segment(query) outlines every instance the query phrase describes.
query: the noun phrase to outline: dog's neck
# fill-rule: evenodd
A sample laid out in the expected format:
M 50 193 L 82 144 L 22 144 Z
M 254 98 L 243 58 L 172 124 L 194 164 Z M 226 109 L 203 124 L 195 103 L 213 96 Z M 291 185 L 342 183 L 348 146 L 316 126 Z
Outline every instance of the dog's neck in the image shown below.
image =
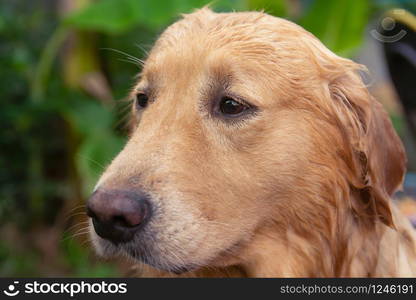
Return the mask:
M 289 227 L 285 230 L 285 236 L 277 234 L 284 231 L 280 228 L 273 228 L 269 225 L 258 231 L 241 255 L 244 260 L 240 266 L 243 274 L 249 277 L 404 277 L 416 275 L 416 235 L 408 222 L 392 204 L 392 210 L 396 228 L 391 228 L 380 222 L 376 222 L 373 227 L 366 224 L 357 224 L 357 218 L 352 215 L 343 221 L 334 232 L 319 232 L 312 226 L 302 231 Z M 332 245 L 327 241 L 336 241 Z M 329 236 L 335 234 L 336 238 Z
M 359 226 L 348 223 L 344 225 L 351 228 L 337 228 L 333 230 L 328 229 L 328 232 L 321 232 L 312 226 L 302 230 L 288 226 L 283 230 L 279 228 L 274 228 L 269 224 L 256 232 L 252 239 L 239 255 L 242 261 L 239 265 L 245 274 L 249 277 L 365 277 L 381 275 L 376 273 L 380 257 L 380 245 L 382 233 L 386 230 L 384 224 L 379 224 L 369 232 Z M 283 224 L 275 224 L 280 228 Z M 336 238 L 329 236 L 336 234 Z M 350 221 L 355 222 L 352 216 Z M 389 273 L 394 272 L 389 269 Z

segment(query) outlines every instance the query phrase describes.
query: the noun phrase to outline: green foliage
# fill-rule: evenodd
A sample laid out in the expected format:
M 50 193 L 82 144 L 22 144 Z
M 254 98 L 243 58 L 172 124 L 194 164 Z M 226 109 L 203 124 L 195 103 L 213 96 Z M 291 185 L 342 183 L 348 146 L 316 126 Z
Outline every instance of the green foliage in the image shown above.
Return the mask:
M 390 114 L 390 118 L 392 122 L 392 124 L 395 130 L 400 134 L 404 134 L 406 126 L 405 119 L 401 116 L 393 114 Z
M 73 276 L 78 277 L 116 277 L 121 275 L 116 269 L 115 267 L 108 263 L 104 263 L 102 262 L 98 264 L 93 262 L 91 255 L 78 243 L 71 239 L 71 236 L 64 235 L 63 244 L 62 242 L 61 248 L 64 254 L 64 264 L 71 266 Z
M 368 21 L 370 5 L 370 1 L 354 0 L 339 0 L 335 1 L 319 0 L 314 1 L 304 17 L 300 20 L 300 24 L 306 29 L 310 31 L 314 34 L 330 49 L 340 55 L 345 56 L 350 56 L 353 52 L 361 43 L 363 37 L 364 29 Z
M 21 276 L 25 277 L 30 276 L 36 276 L 37 274 L 35 270 L 36 261 L 39 259 L 36 253 L 30 252 L 18 253 L 15 251 L 13 251 L 9 245 L 5 243 L 0 243 L 0 277 L 15 276 Z
M 267 13 L 276 16 L 283 17 L 287 15 L 287 5 L 285 0 L 277 0 L 273 1 L 265 0 L 249 0 L 248 3 L 248 9 L 251 10 L 263 10 Z
M 32 32 L 36 35 L 43 29 L 50 26 L 49 22 L 42 22 L 44 14 L 40 12 L 34 13 L 27 17 L 14 13 L 22 7 L 15 3 L 11 5 L 0 4 L 0 23 L 8 25 L 0 27 L 0 34 L 1 38 L 0 47 L 0 79 L 1 103 L 0 116 L 0 147 L 1 151 L 0 160 L 0 221 L 10 220 L 16 210 L 21 215 L 20 209 L 26 208 L 27 191 L 29 187 L 27 179 L 30 151 L 32 146 L 26 138 L 34 133 L 33 127 L 36 123 L 40 123 L 38 117 L 44 114 L 44 109 L 33 106 L 28 96 L 29 82 L 41 48 L 41 42 L 26 34 L 27 28 L 31 28 Z
M 82 101 L 72 101 L 71 107 L 65 107 L 63 113 L 75 132 L 79 134 L 81 142 L 75 157 L 77 167 L 83 182 L 83 193 L 86 198 L 90 194 L 93 188 L 104 168 L 121 149 L 126 140 L 114 133 L 113 125 L 115 116 L 113 112 L 104 107 L 97 102 L 81 100 Z
M 73 14 L 66 19 L 67 24 L 74 26 L 80 29 L 85 29 L 96 30 L 104 32 L 113 33 L 124 31 L 137 24 L 138 20 L 143 16 L 143 10 L 141 6 L 142 1 L 128 0 L 105 0 L 103 1 L 99 1 L 88 6 L 87 8 Z
M 171 21 L 182 13 L 187 13 L 196 8 L 206 5 L 211 1 L 203 0 L 176 0 L 163 2 L 163 5 L 157 1 L 118 0 L 101 0 L 90 5 L 86 8 L 74 13 L 65 20 L 66 24 L 82 29 L 95 30 L 102 32 L 113 34 L 120 33 L 131 29 L 137 25 L 144 25 L 153 28 L 158 28 L 166 24 Z M 217 4 L 221 5 L 221 0 Z
M 62 215 L 62 209 L 67 205 L 71 208 L 80 204 L 75 202 L 81 189 L 85 200 L 102 169 L 89 165 L 90 159 L 96 161 L 100 165 L 106 165 L 120 148 L 123 142 L 121 131 L 115 129 L 114 111 L 99 104 L 97 100 L 69 89 L 62 80 L 60 69 L 56 67 L 58 51 L 49 51 L 53 48 L 59 50 L 62 46 L 62 39 L 58 39 L 49 44 L 55 47 L 44 49 L 45 43 L 55 30 L 59 21 L 56 14 L 52 14 L 34 1 L 10 1 L 0 3 L 0 89 L 2 96 L 0 103 L 0 234 L 3 238 L 0 242 L 0 276 L 36 276 L 43 273 L 43 254 L 33 242 L 32 230 L 56 225 L 70 216 Z M 105 276 L 114 274 L 114 268 L 107 264 L 90 265 L 86 263 L 89 250 L 81 248 L 77 249 L 78 242 L 72 239 L 72 245 L 63 249 L 58 258 L 62 260 L 65 267 L 65 274 L 84 276 Z M 134 72 L 132 68 L 124 63 L 115 65 L 114 74 L 120 74 L 119 78 L 131 78 Z M 125 85 L 118 85 L 117 93 L 124 93 L 131 82 L 125 81 Z M 8 232 L 14 232 L 16 239 L 10 240 Z M 39 57 L 47 57 L 46 63 L 39 62 Z M 67 257 L 72 257 L 72 261 L 66 261 Z M 50 263 L 60 265 L 51 259 Z M 71 226 L 71 222 L 63 225 Z

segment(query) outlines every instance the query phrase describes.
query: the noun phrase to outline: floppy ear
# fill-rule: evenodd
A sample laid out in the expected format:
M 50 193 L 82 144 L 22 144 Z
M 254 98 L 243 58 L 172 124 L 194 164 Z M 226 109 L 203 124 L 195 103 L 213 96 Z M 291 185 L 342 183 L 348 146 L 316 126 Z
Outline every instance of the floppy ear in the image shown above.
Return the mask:
M 406 157 L 403 145 L 395 131 L 387 114 L 381 105 L 369 93 L 356 70 L 360 66 L 345 59 L 340 70 L 342 73 L 332 79 L 329 83 L 329 91 L 336 107 L 335 112 L 344 141 L 348 144 L 344 148 L 347 153 L 345 159 L 350 173 L 349 180 L 353 191 L 352 208 L 358 216 L 372 217 L 370 220 L 379 220 L 389 226 L 394 227 L 390 206 L 390 196 L 400 187 L 404 177 L 406 165 Z

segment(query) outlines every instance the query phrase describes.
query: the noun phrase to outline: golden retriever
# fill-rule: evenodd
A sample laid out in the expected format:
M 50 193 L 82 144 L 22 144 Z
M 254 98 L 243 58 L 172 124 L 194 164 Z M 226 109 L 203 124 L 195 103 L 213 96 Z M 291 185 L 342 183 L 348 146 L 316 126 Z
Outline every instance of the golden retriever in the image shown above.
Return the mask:
M 142 276 L 205 276 L 292 277 L 353 277 L 416 276 L 416 239 L 412 227 L 391 202 L 391 196 L 401 185 L 405 172 L 406 158 L 402 144 L 380 104 L 372 98 L 358 73 L 363 67 L 330 51 L 314 36 L 295 24 L 260 12 L 215 13 L 205 8 L 188 15 L 168 28 L 157 41 L 144 64 L 140 78 L 133 91 L 133 127 L 129 141 L 101 177 L 87 205 L 88 214 L 91 218 L 91 236 L 97 252 L 104 256 L 123 254 L 152 267 L 142 269 Z

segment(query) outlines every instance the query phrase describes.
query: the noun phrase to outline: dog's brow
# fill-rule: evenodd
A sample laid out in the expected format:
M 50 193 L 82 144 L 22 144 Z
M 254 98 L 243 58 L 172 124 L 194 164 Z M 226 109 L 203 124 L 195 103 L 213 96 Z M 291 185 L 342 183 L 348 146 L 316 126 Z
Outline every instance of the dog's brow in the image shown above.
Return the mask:
M 231 84 L 231 78 L 232 78 L 231 74 L 224 75 L 226 74 L 224 73 L 218 72 L 214 72 L 209 76 L 208 77 L 207 84 L 202 88 L 201 93 L 202 97 L 206 99 L 212 98 L 214 96 L 222 93 L 228 89 Z
M 230 86 L 234 76 L 233 75 L 232 71 L 225 66 L 227 65 L 220 64 L 222 65 L 218 65 L 213 68 L 212 67 L 210 79 L 211 80 L 225 88 L 229 86 Z
M 153 68 L 152 70 L 148 70 L 145 72 L 143 77 L 145 78 L 149 85 L 154 85 L 156 81 L 158 76 L 156 71 Z
M 134 89 L 133 93 L 141 92 L 149 96 L 154 96 L 156 92 L 156 85 L 154 81 L 154 80 L 149 79 L 146 75 L 147 78 L 142 78 L 139 83 L 138 83 Z M 155 78 L 153 77 L 149 77 L 151 78 Z
M 139 74 L 137 83 L 135 87 L 136 90 L 141 90 L 143 91 L 148 89 L 153 89 L 156 84 L 157 76 L 154 71 L 151 71 L 147 69 L 145 69 Z

